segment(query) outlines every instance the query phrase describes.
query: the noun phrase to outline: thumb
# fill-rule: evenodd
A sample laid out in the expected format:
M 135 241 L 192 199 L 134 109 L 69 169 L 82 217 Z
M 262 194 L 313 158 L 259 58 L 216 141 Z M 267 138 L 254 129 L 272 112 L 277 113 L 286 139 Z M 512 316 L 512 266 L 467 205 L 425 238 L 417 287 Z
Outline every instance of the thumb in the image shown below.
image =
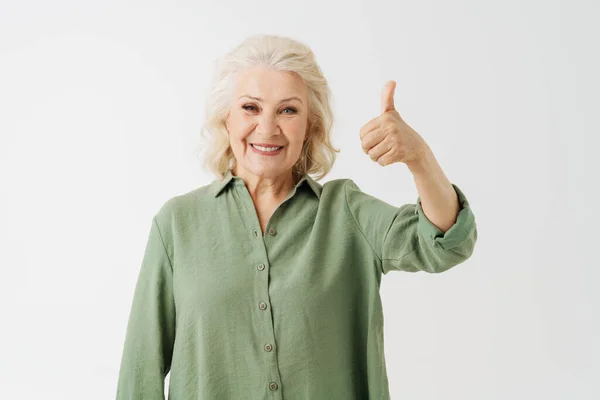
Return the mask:
M 394 93 L 396 85 L 396 81 L 390 80 L 385 84 L 381 93 L 381 115 L 388 111 L 395 110 L 394 101 Z

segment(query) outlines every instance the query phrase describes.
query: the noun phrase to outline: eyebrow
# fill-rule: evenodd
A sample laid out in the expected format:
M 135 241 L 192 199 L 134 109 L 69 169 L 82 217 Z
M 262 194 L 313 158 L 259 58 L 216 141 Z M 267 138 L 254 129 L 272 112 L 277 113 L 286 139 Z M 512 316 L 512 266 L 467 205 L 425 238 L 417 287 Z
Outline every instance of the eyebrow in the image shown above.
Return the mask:
M 303 104 L 301 99 L 295 96 L 294 96 L 284 99 L 281 100 L 280 103 L 291 100 L 297 100 L 302 104 Z M 240 95 L 240 100 L 242 97 L 246 97 L 259 101 L 263 101 L 263 99 L 259 97 L 255 97 L 247 95 L 242 95 L 241 97 Z

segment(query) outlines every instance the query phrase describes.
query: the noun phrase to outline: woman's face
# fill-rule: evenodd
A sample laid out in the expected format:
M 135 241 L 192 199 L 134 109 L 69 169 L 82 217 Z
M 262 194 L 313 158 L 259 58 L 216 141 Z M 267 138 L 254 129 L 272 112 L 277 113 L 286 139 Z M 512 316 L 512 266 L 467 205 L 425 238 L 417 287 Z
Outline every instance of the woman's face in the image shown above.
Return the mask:
M 278 71 L 262 66 L 240 72 L 235 79 L 230 112 L 226 120 L 226 126 L 229 133 L 229 141 L 236 160 L 235 175 L 253 174 L 265 178 L 274 178 L 291 172 L 292 168 L 300 156 L 307 129 L 308 117 L 308 88 L 299 76 L 292 72 Z M 255 144 L 283 148 L 275 152 L 264 152 L 251 146 Z

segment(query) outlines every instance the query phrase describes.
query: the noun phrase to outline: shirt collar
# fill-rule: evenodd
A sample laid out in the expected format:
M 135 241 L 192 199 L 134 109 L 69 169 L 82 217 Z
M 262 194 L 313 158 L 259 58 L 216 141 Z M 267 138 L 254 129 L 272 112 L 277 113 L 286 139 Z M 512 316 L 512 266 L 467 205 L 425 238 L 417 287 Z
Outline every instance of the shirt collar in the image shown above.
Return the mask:
M 230 182 L 235 185 L 246 185 L 241 177 L 233 175 L 231 170 L 228 170 L 224 175 L 222 180 L 217 179 L 213 181 L 212 188 L 214 197 L 218 197 L 223 190 Z M 322 186 L 307 174 L 304 174 L 299 181 L 295 186 L 295 190 L 305 182 L 306 182 L 318 198 L 320 197 Z

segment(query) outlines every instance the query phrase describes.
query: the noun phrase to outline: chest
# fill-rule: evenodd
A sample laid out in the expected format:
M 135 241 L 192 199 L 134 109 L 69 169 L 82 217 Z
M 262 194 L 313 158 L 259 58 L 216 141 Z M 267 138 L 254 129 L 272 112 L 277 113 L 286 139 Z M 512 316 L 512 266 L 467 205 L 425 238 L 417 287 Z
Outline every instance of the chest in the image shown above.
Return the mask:
M 277 206 L 258 206 L 255 208 L 260 227 L 262 234 L 264 235 L 267 226 L 269 221 L 277 208 Z
M 174 254 L 174 281 L 177 303 L 186 310 L 226 309 L 230 312 L 249 312 L 253 306 L 272 297 L 287 305 L 303 301 L 308 308 L 348 301 L 350 293 L 356 293 L 357 287 L 370 279 L 365 276 L 375 270 L 371 258 L 360 260 L 355 254 L 364 240 L 358 231 L 354 231 L 354 222 L 338 210 L 320 210 L 318 199 L 308 196 L 284 202 L 277 207 L 255 207 L 242 190 L 240 196 L 231 198 L 231 205 L 221 201 L 220 207 L 198 214 L 202 219 L 179 230 L 180 235 Z M 371 255 L 370 249 L 360 254 Z M 204 318 L 195 314 L 194 318 Z

